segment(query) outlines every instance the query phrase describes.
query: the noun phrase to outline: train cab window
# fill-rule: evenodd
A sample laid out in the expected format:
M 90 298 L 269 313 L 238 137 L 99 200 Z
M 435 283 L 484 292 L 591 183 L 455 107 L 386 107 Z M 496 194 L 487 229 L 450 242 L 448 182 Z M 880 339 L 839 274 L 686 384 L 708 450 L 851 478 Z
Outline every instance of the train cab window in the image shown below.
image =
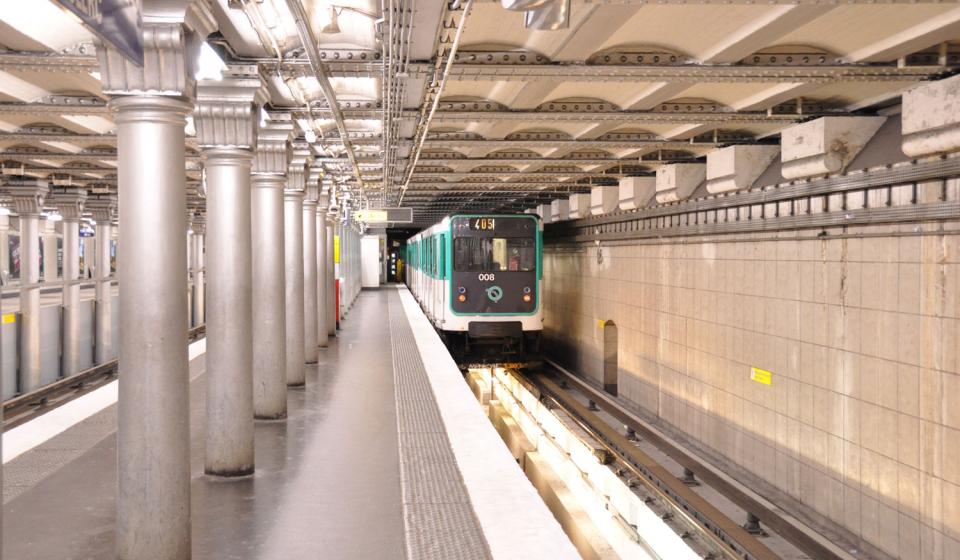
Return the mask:
M 534 238 L 501 238 L 457 237 L 454 244 L 454 270 L 465 272 L 533 271 L 535 267 L 536 248 Z

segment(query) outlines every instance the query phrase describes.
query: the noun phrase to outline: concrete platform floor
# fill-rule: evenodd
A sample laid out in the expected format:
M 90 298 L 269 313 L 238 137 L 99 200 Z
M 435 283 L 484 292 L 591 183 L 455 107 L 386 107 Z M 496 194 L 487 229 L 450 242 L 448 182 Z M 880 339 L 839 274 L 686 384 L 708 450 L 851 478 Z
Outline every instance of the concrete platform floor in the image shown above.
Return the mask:
M 385 320 L 388 292 L 363 292 L 336 339 L 321 354 L 321 364 L 307 367 L 307 388 L 288 391 L 289 415 L 288 421 L 256 423 L 256 475 L 243 480 L 214 479 L 202 474 L 204 431 L 204 382 L 202 357 L 191 362 L 191 401 L 193 557 L 223 559 L 404 558 L 405 552 L 389 322 Z M 100 559 L 113 557 L 114 541 L 116 477 L 116 439 L 114 430 L 86 451 L 3 505 L 4 559 Z M 81 424 L 15 460 L 47 461 L 53 448 L 68 442 L 72 431 L 83 428 Z M 113 406 L 86 421 L 95 422 L 102 415 L 116 414 Z

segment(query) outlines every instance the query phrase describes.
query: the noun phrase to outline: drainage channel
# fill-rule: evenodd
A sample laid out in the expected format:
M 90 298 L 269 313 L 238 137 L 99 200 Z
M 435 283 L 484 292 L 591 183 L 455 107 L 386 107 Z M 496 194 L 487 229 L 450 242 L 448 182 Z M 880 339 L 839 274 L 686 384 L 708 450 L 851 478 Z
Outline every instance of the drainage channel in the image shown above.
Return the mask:
M 672 481 L 664 485 L 657 476 L 663 468 L 637 450 L 625 437 L 613 430 L 605 430 L 599 422 L 584 421 L 590 411 L 576 409 L 576 403 L 562 402 L 520 371 L 501 368 L 481 368 L 468 371 L 467 382 L 516 460 L 585 559 L 663 559 L 667 560 L 739 558 L 769 560 L 779 557 L 741 527 L 671 476 Z

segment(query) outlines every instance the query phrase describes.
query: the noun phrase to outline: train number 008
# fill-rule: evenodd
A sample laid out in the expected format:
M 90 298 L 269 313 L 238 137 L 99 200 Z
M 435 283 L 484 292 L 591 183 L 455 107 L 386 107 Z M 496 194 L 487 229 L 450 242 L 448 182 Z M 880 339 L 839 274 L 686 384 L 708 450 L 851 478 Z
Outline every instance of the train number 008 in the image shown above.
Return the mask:
M 495 281 L 495 274 L 491 273 L 481 273 L 479 274 L 478 275 L 478 280 L 481 281 Z

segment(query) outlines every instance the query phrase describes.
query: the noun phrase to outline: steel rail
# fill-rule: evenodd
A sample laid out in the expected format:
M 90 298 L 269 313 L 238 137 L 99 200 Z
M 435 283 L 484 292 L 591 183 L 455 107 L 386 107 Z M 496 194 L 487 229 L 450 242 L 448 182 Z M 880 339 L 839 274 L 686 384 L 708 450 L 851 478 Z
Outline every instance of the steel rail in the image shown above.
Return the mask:
M 695 455 L 673 442 L 628 411 L 611 397 L 553 361 L 545 358 L 545 362 L 600 408 L 634 431 L 644 440 L 652 444 L 683 467 L 692 471 L 701 481 L 722 494 L 739 507 L 756 517 L 771 530 L 804 552 L 819 560 L 855 560 L 852 556 L 838 546 L 819 538 L 814 531 L 763 498 L 723 474 Z M 556 395 L 573 404 L 579 410 L 590 412 L 586 407 L 572 399 L 563 388 L 549 380 L 542 379 L 550 394 Z M 597 418 L 603 426 L 610 427 Z M 670 472 L 670 478 L 677 479 Z
M 777 560 L 781 558 L 733 520 L 687 486 L 665 467 L 633 444 L 621 433 L 606 423 L 587 407 L 573 399 L 568 392 L 544 375 L 532 375 L 511 370 L 525 386 L 541 398 L 548 398 L 575 419 L 629 469 L 656 494 L 660 496 L 678 513 L 682 515 L 706 537 L 723 551 L 728 558 L 742 558 L 748 560 Z
M 4 401 L 2 405 L 4 432 L 65 404 L 111 381 L 119 375 L 119 359 L 114 359 L 44 386 L 32 391 Z M 189 343 L 205 337 L 205 324 L 190 329 L 188 333 Z

